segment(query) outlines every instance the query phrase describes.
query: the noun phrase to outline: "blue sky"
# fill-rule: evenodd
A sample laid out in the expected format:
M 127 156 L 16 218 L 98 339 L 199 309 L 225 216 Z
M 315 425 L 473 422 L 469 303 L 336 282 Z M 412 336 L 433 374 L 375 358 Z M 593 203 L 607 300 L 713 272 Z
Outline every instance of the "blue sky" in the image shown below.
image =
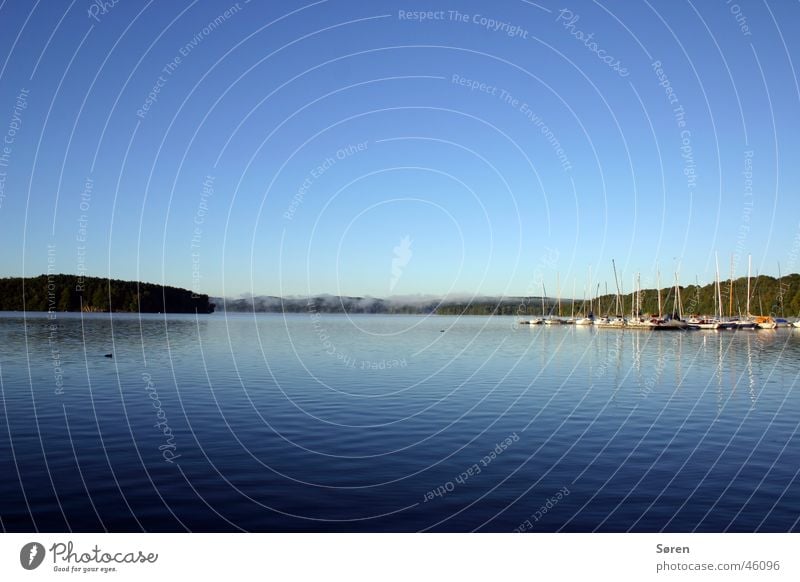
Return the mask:
M 671 2 L 630 3 L 432 2 L 120 2 L 115 3 L 8 1 L 0 3 L 0 135 L 0 196 L 0 275 L 35 275 L 47 271 L 48 245 L 55 245 L 56 271 L 167 283 L 215 295 L 331 293 L 365 295 L 538 293 L 543 282 L 552 295 L 558 275 L 564 295 L 582 292 L 591 266 L 595 282 L 612 284 L 611 262 L 614 258 L 626 290 L 638 270 L 647 286 L 660 268 L 663 282 L 679 269 L 682 283 L 713 278 L 715 251 L 726 277 L 734 254 L 737 276 L 745 275 L 750 253 L 755 273 L 799 272 L 800 200 L 798 196 L 798 42 L 790 24 L 800 21 L 797 3 Z

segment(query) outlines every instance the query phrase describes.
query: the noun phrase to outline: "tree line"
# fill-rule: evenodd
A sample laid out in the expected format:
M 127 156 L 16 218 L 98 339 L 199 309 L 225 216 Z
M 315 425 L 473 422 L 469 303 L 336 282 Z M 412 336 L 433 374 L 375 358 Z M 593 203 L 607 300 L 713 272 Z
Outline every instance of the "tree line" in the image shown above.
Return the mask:
M 207 295 L 194 293 L 185 289 L 149 283 L 60 274 L 24 278 L 20 277 L 0 278 L 0 311 L 76 311 L 99 312 L 179 313 L 213 313 L 215 306 Z
M 800 274 L 792 274 L 778 278 L 762 275 L 750 279 L 750 312 L 754 315 L 771 315 L 775 317 L 794 317 L 800 315 Z M 718 312 L 716 294 L 716 285 L 711 283 L 703 286 L 697 285 L 679 286 L 680 302 L 683 314 L 712 315 Z M 743 277 L 733 281 L 732 294 L 730 280 L 720 282 L 720 290 L 723 316 L 746 315 L 747 305 L 747 278 Z M 658 314 L 658 295 L 656 289 L 641 290 L 641 314 Z M 615 310 L 615 294 L 607 294 L 599 297 L 594 304 L 596 314 L 613 314 Z M 673 313 L 676 295 L 674 286 L 661 289 L 662 313 Z M 620 296 L 625 307 L 620 315 L 630 314 L 635 300 L 635 292 Z

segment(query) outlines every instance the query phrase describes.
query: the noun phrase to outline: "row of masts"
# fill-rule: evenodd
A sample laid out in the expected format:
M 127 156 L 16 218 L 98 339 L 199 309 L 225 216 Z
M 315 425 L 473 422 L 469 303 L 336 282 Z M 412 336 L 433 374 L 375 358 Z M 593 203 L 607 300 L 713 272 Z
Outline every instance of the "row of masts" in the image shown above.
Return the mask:
M 631 319 L 642 318 L 643 294 L 641 287 L 641 276 L 638 272 L 633 278 L 633 286 L 631 312 Z M 723 310 L 722 287 L 718 257 L 715 253 L 714 308 L 714 316 L 722 319 L 724 315 Z M 625 311 L 624 293 L 617 274 L 615 262 L 612 258 L 612 266 L 616 291 L 613 314 L 620 318 Z M 588 312 L 586 308 L 586 287 L 584 290 L 581 310 L 584 316 L 593 316 L 595 303 L 600 311 L 600 283 L 597 282 L 595 294 L 589 293 L 588 302 Z M 683 318 L 683 305 L 679 280 L 679 272 L 674 275 L 674 290 L 672 315 Z M 731 273 L 728 294 L 728 317 L 734 317 L 734 262 L 731 256 Z M 751 270 L 752 262 L 748 255 L 748 269 L 745 313 L 739 316 L 751 317 Z M 656 286 L 658 314 L 659 319 L 664 316 L 664 304 L 660 282 L 660 270 L 656 271 Z M 557 272 L 557 280 L 556 317 L 562 318 L 562 309 L 560 276 Z M 541 308 L 543 316 L 546 312 L 550 320 L 554 317 L 552 307 L 547 313 L 545 307 L 546 288 L 542 282 Z M 575 282 L 573 288 L 570 313 L 570 322 L 575 319 Z M 592 270 L 590 265 L 588 284 L 590 291 L 592 286 Z M 699 304 L 699 282 L 697 283 L 697 300 Z M 606 284 L 604 295 L 608 296 L 608 285 Z

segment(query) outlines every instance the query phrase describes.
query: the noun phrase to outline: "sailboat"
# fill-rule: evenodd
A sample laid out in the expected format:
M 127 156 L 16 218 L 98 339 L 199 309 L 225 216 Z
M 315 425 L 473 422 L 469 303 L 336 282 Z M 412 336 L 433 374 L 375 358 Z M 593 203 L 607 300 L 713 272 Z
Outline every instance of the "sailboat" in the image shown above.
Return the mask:
M 562 320 L 560 318 L 561 312 L 560 289 L 560 280 L 557 272 L 557 296 L 558 314 L 558 318 L 553 318 L 552 309 L 549 317 L 543 322 L 547 325 L 555 325 L 562 324 Z
M 542 309 L 542 317 L 534 318 L 524 321 L 518 322 L 522 325 L 527 325 L 531 326 L 536 325 L 540 325 L 544 323 L 544 308 L 545 310 L 544 296 L 545 292 L 544 285 L 542 285 L 541 307 Z
M 718 257 L 717 253 L 715 251 L 716 281 L 716 304 L 717 308 L 715 316 L 716 328 L 714 329 L 721 329 L 730 325 L 724 321 L 723 313 L 722 294 L 722 288 Z
M 687 323 L 689 328 L 693 329 L 710 330 L 719 330 L 721 323 L 712 318 L 690 318 Z
M 770 316 L 757 316 L 754 321 L 757 328 L 762 329 L 775 329 L 778 327 L 778 323 Z
M 782 278 L 780 264 L 778 261 L 778 281 L 780 290 L 777 298 L 780 304 L 780 309 L 781 317 L 775 317 L 773 318 L 776 324 L 776 328 L 791 327 L 792 324 L 784 317 L 784 286 L 782 282 Z
M 753 321 L 757 329 L 763 329 L 772 330 L 778 328 L 778 323 L 772 316 L 768 315 L 760 315 L 755 317 Z M 759 312 L 763 313 L 763 308 L 761 302 L 761 295 L 759 291 Z M 756 287 L 758 284 L 756 282 Z
M 681 315 L 680 288 L 678 284 L 678 276 L 676 272 L 675 279 L 675 295 L 674 299 L 673 312 L 672 316 L 667 317 L 663 317 L 660 288 L 657 282 L 658 292 L 658 298 L 659 316 L 650 320 L 650 328 L 654 330 L 683 330 L 688 328 L 688 324 L 681 319 Z M 659 277 L 657 273 L 657 280 L 658 282 Z
M 573 283 L 573 288 L 571 304 L 571 313 L 569 318 L 563 321 L 564 324 L 575 324 L 575 317 L 574 313 L 575 303 L 575 283 Z
M 594 324 L 599 327 L 607 327 L 620 328 L 625 327 L 626 323 L 625 317 L 621 316 L 619 283 L 618 282 L 614 260 L 612 258 L 612 265 L 614 272 L 615 281 L 617 292 L 615 298 L 615 316 L 613 317 L 607 315 L 595 321 Z
M 736 322 L 733 318 L 734 283 L 734 268 L 733 255 L 731 255 L 729 293 L 729 302 L 728 319 L 721 318 L 720 325 L 720 329 L 736 330 Z
M 752 318 L 750 311 L 750 300 L 751 292 L 750 288 L 751 270 L 751 256 L 748 254 L 748 270 L 747 285 L 746 308 L 746 313 L 743 319 L 740 317 L 735 323 L 736 329 L 752 329 L 756 328 L 756 323 Z
M 650 328 L 649 320 L 642 316 L 641 310 L 642 304 L 640 275 L 638 272 L 634 280 L 634 287 L 635 291 L 632 295 L 632 300 L 631 317 L 628 321 L 628 325 L 631 327 L 640 328 Z
M 690 318 L 688 321 L 689 326 L 694 329 L 713 330 L 719 329 L 721 325 L 721 317 L 722 309 L 718 259 L 715 253 L 716 269 L 716 275 L 714 289 L 714 317 Z M 698 292 L 699 295 L 699 287 Z
M 538 325 L 542 324 L 544 320 L 543 318 L 533 318 L 529 320 L 523 320 L 519 321 L 520 326 L 521 325 L 530 325 L 528 326 Z
M 589 311 L 582 317 L 575 320 L 575 324 L 584 326 L 587 325 L 591 325 L 594 323 L 593 306 L 593 302 L 591 292 L 591 265 L 589 271 L 589 289 L 590 293 L 589 302 Z M 585 291 L 584 293 L 584 311 L 585 309 Z M 599 284 L 598 286 L 598 292 L 599 290 Z

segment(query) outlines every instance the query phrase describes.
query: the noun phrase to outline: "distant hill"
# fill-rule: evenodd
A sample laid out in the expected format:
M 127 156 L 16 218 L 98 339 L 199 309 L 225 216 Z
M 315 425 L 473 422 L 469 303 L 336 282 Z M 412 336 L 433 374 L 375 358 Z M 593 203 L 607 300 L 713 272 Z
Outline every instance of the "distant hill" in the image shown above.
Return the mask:
M 311 297 L 289 297 L 265 296 L 243 297 L 234 299 L 217 297 L 211 298 L 217 309 L 232 312 L 252 312 L 386 314 L 494 315 L 517 315 L 523 317 L 557 313 L 557 300 L 551 297 L 545 298 L 543 310 L 541 297 L 455 297 L 439 298 L 428 296 L 407 296 L 384 299 L 368 297 L 322 295 Z M 778 279 L 764 275 L 751 278 L 751 313 L 793 317 L 800 314 L 800 274 L 790 274 Z M 715 285 L 711 283 L 702 286 L 692 285 L 679 287 L 684 314 L 712 314 L 714 310 Z M 746 310 L 747 278 L 734 280 L 732 303 L 730 299 L 730 281 L 722 281 L 721 286 L 723 313 L 727 315 L 731 306 L 734 316 Z M 642 314 L 656 313 L 658 309 L 657 293 L 655 289 L 642 290 Z M 613 313 L 615 298 L 612 293 L 594 299 L 594 314 Z M 674 287 L 666 287 L 661 290 L 663 313 L 671 313 L 673 308 Z M 575 315 L 583 314 L 589 307 L 589 300 L 575 299 Z M 561 316 L 568 316 L 571 311 L 572 298 L 561 298 Z M 624 314 L 631 313 L 633 294 L 629 293 L 623 296 Z
M 431 313 L 436 307 L 435 301 L 426 303 L 402 304 L 377 298 L 323 295 L 309 298 L 298 298 L 294 297 L 284 298 L 272 296 L 258 296 L 234 299 L 212 298 L 219 310 L 231 312 L 269 312 L 302 313 L 314 312 L 325 313 L 361 313 L 384 314 L 391 313 L 406 314 Z
M 541 312 L 541 297 L 512 297 L 494 298 L 490 297 L 460 298 L 405 297 L 384 299 L 367 297 L 321 295 L 307 298 L 266 296 L 259 296 L 231 299 L 216 297 L 211 298 L 218 310 L 231 312 L 338 313 L 361 314 L 396 314 L 485 315 L 523 315 Z M 545 309 L 549 311 L 555 304 L 555 300 L 548 298 L 545 302 Z M 564 303 L 561 310 L 570 308 Z
M 185 289 L 155 284 L 90 277 L 80 277 L 73 275 L 58 274 L 24 278 L 18 277 L 0 278 L 0 311 L 62 311 L 172 313 L 212 313 L 215 307 L 207 295 L 196 295 Z

